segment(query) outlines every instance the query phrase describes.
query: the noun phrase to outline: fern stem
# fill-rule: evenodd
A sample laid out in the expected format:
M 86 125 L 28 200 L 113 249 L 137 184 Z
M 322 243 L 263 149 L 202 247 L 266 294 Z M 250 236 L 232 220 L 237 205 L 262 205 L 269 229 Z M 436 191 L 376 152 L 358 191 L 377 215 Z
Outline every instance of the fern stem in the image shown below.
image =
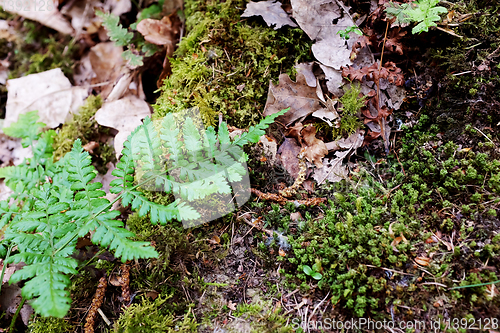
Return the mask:
M 2 282 L 5 272 L 7 264 L 6 263 L 10 256 L 11 251 L 14 246 L 15 245 L 10 245 L 7 252 L 5 259 L 3 261 L 3 267 L 0 276 L 0 282 Z M 3 283 L 1 283 L 0 284 L 0 295 L 1 293 L 1 288 Z
M 9 328 L 8 332 L 11 333 L 15 332 L 14 331 L 14 329 L 15 323 L 20 312 L 20 311 L 24 305 L 26 298 L 22 297 L 21 301 L 13 317 L 12 318 Z

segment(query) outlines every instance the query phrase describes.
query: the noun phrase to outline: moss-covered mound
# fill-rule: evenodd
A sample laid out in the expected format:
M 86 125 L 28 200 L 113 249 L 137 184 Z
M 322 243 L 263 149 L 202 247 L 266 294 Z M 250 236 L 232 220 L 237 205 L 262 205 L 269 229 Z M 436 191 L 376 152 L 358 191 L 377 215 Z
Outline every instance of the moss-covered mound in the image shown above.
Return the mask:
M 204 1 L 190 0 L 185 3 L 186 26 L 187 34 L 181 41 L 171 61 L 172 75 L 164 81 L 161 95 L 155 108 L 157 117 L 163 117 L 166 113 L 193 107 L 198 107 L 205 125 L 214 125 L 220 112 L 224 115 L 227 122 L 235 126 L 246 127 L 253 124 L 261 117 L 266 99 L 270 79 L 276 79 L 283 71 L 291 74 L 294 63 L 310 60 L 310 44 L 307 37 L 300 29 L 284 27 L 276 31 L 255 20 L 241 20 L 240 16 L 246 5 L 245 0 L 215 1 Z

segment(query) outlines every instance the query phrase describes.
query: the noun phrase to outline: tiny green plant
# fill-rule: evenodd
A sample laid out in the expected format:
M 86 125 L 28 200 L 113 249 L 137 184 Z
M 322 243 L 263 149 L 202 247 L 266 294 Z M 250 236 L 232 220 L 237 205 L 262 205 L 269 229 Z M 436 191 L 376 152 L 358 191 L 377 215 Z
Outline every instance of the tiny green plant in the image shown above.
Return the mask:
M 337 34 L 342 38 L 345 40 L 351 39 L 350 38 L 349 33 L 353 32 L 361 36 L 363 35 L 362 31 L 356 26 L 350 26 L 343 30 L 338 31 Z
M 322 278 L 322 274 L 314 270 L 308 265 L 303 265 L 303 271 L 306 275 L 310 276 L 314 279 L 317 280 L 321 280 Z
M 122 57 L 129 62 L 130 66 L 143 66 L 143 56 L 136 54 L 132 51 L 131 46 L 133 46 L 132 41 L 134 34 L 126 29 L 121 25 L 119 17 L 115 15 L 109 13 L 105 13 L 100 11 L 96 11 L 96 15 L 102 19 L 102 23 L 108 32 L 110 39 L 118 46 L 124 46 L 128 48 L 127 50 L 123 52 Z
M 3 130 L 5 134 L 22 139 L 23 146 L 32 148 L 33 156 L 20 165 L 1 169 L 6 184 L 13 192 L 8 200 L 0 201 L 0 229 L 5 228 L 4 238 L 0 243 L 0 248 L 7 249 L 16 246 L 17 250 L 6 259 L 9 264 L 23 262 L 27 265 L 12 275 L 9 282 L 26 281 L 22 290 L 23 299 L 32 299 L 31 306 L 42 316 L 64 317 L 69 310 L 71 301 L 68 290 L 70 279 L 68 275 L 75 274 L 80 263 L 73 256 L 78 238 L 92 233 L 91 242 L 114 251 L 116 257 L 123 261 L 157 257 L 158 253 L 149 243 L 131 240 L 136 235 L 124 228 L 124 223 L 116 218 L 121 214 L 111 207 L 121 199 L 121 204 L 125 207 L 129 205 L 142 216 L 149 214 L 152 223 L 165 224 L 173 220 L 197 220 L 201 215 L 187 203 L 195 199 L 202 199 L 212 194 L 227 193 L 232 190 L 228 183 L 239 180 L 246 171 L 243 164 L 248 157 L 240 151 L 244 145 L 257 142 L 272 121 L 288 110 L 283 110 L 266 118 L 233 140 L 230 139 L 227 125 L 222 121 L 217 132 L 211 127 L 201 131 L 197 130 L 192 119 L 187 116 L 180 125 L 171 113 L 155 124 L 149 117 L 132 133 L 124 144 L 123 155 L 112 174 L 119 178 L 111 182 L 110 192 L 118 195 L 113 201 L 109 202 L 100 182 L 92 182 L 97 173 L 91 162 L 91 157 L 83 148 L 79 139 L 75 141 L 72 150 L 57 162 L 53 163 L 53 139 L 56 133 L 52 130 L 41 132 L 45 124 L 38 122 L 37 110 L 20 115 L 18 122 Z M 175 200 L 166 206 L 149 201 L 145 196 L 144 189 L 148 182 L 160 186 L 165 193 L 177 195 Z M 161 163 L 162 157 L 167 155 L 169 160 Z M 217 169 L 226 171 L 217 173 Z
M 419 23 L 412 29 L 412 33 L 415 34 L 423 32 L 427 32 L 429 28 L 437 26 L 436 22 L 439 22 L 442 18 L 438 15 L 449 12 L 445 7 L 437 6 L 440 0 L 418 0 L 414 2 L 401 4 L 392 2 L 388 3 L 385 10 L 389 18 L 395 18 L 395 23 L 398 24 Z

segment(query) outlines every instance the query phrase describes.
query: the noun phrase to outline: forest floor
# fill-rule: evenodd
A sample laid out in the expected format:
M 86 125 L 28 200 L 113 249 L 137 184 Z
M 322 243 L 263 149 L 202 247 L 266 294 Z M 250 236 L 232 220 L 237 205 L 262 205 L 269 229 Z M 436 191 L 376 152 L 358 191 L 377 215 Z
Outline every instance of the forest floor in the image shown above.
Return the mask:
M 494 0 L 397 2 L 345 0 L 264 2 L 190 0 L 131 3 L 111 1 L 64 1 L 57 6 L 51 24 L 45 15 L 27 15 L 5 2 L 0 13 L 0 113 L 6 128 L 21 114 L 36 108 L 43 122 L 55 130 L 51 160 L 60 160 L 80 138 L 107 193 L 126 136 L 151 113 L 153 121 L 185 109 L 196 110 L 199 123 L 220 128 L 223 120 L 234 136 L 286 107 L 289 111 L 275 120 L 258 143 L 245 147 L 252 196 L 230 213 L 189 229 L 176 219 L 160 225 L 150 223 L 150 215 L 140 216 L 128 206 L 119 206 L 118 218 L 135 236 L 135 240 L 149 242 L 159 254 L 158 258 L 130 260 L 125 264 L 115 257 L 115 252 L 91 243 L 92 234 L 79 238 L 73 255 L 80 263 L 75 274 L 70 274 L 71 309 L 61 318 L 39 316 L 20 295 L 25 282 L 8 285 L 9 277 L 23 265 L 1 263 L 5 271 L 0 302 L 0 332 L 477 332 L 500 332 L 500 55 L 500 4 Z M 19 166 L 30 153 L 23 150 L 19 140 L 0 134 L 1 167 Z M 111 23 L 104 29 L 94 9 L 117 13 L 123 28 Z M 147 200 L 164 205 L 173 201 L 172 196 L 148 191 Z M 9 201 L 10 191 L 2 181 L 1 200 Z M 67 99 L 75 101 L 62 107 L 55 101 Z M 42 82 L 52 82 L 59 87 L 43 88 Z M 14 243 L 1 246 L 19 251 Z M 120 47 L 108 40 L 116 41 L 127 40 Z M 134 33 L 127 39 L 120 31 Z M 94 305 L 99 294 L 102 305 Z M 34 81 L 15 81 L 35 77 Z

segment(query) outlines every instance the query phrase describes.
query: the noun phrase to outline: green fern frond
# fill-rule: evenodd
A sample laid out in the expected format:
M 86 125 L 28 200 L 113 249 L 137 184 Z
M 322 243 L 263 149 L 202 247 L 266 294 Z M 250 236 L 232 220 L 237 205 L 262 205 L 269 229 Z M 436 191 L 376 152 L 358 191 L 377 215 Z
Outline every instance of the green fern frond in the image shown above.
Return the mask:
M 120 195 L 112 202 L 105 198 L 101 183 L 93 181 L 97 173 L 91 162 L 91 157 L 83 148 L 79 139 L 74 142 L 73 149 L 56 163 L 51 160 L 53 131 L 48 131 L 40 135 L 39 130 L 41 126 L 35 112 L 20 117 L 20 122 L 10 127 L 9 133 L 25 139 L 34 149 L 33 162 L 2 170 L 1 174 L 14 192 L 11 196 L 14 200 L 0 202 L 0 227 L 7 225 L 0 246 L 17 245 L 17 252 L 10 257 L 8 262 L 23 262 L 27 265 L 12 275 L 10 282 L 26 280 L 22 292 L 24 297 L 32 299 L 31 303 L 36 312 L 44 316 L 63 317 L 69 309 L 71 301 L 67 290 L 70 283 L 69 274 L 76 274 L 77 261 L 71 257 L 75 250 L 77 238 L 85 236 L 92 231 L 92 242 L 113 251 L 123 262 L 134 259 L 158 257 L 158 252 L 147 242 L 132 241 L 133 233 L 124 228 L 124 223 L 117 219 L 120 213 L 111 209 L 113 203 L 121 199 L 124 206 L 130 205 L 141 216 L 150 215 L 151 222 L 165 224 L 175 219 L 184 221 L 200 219 L 200 214 L 187 203 L 205 198 L 213 194 L 229 194 L 233 191 L 230 183 L 243 179 L 247 172 L 244 163 L 247 157 L 241 147 L 249 142 L 257 142 L 273 119 L 287 111 L 285 110 L 267 118 L 234 141 L 230 139 L 227 125 L 222 122 L 217 132 L 211 127 L 205 130 L 197 128 L 194 121 L 188 117 L 179 125 L 170 114 L 160 123 L 155 124 L 148 118 L 132 133 L 124 144 L 123 155 L 112 174 L 119 178 L 111 182 L 111 192 Z M 142 192 L 149 186 L 154 190 L 161 190 L 176 196 L 176 200 L 166 206 L 150 202 Z
M 102 23 L 108 32 L 110 39 L 114 42 L 119 46 L 128 46 L 133 38 L 133 33 L 130 32 L 120 24 L 120 19 L 118 16 L 108 13 L 104 13 L 100 11 L 96 11 L 96 15 L 102 19 Z
M 46 124 L 38 122 L 39 117 L 37 111 L 32 111 L 22 114 L 20 114 L 17 122 L 12 124 L 9 127 L 3 128 L 3 131 L 6 135 L 17 138 L 22 138 L 23 147 L 27 147 L 31 145 L 35 140 L 38 140 L 40 131 Z

